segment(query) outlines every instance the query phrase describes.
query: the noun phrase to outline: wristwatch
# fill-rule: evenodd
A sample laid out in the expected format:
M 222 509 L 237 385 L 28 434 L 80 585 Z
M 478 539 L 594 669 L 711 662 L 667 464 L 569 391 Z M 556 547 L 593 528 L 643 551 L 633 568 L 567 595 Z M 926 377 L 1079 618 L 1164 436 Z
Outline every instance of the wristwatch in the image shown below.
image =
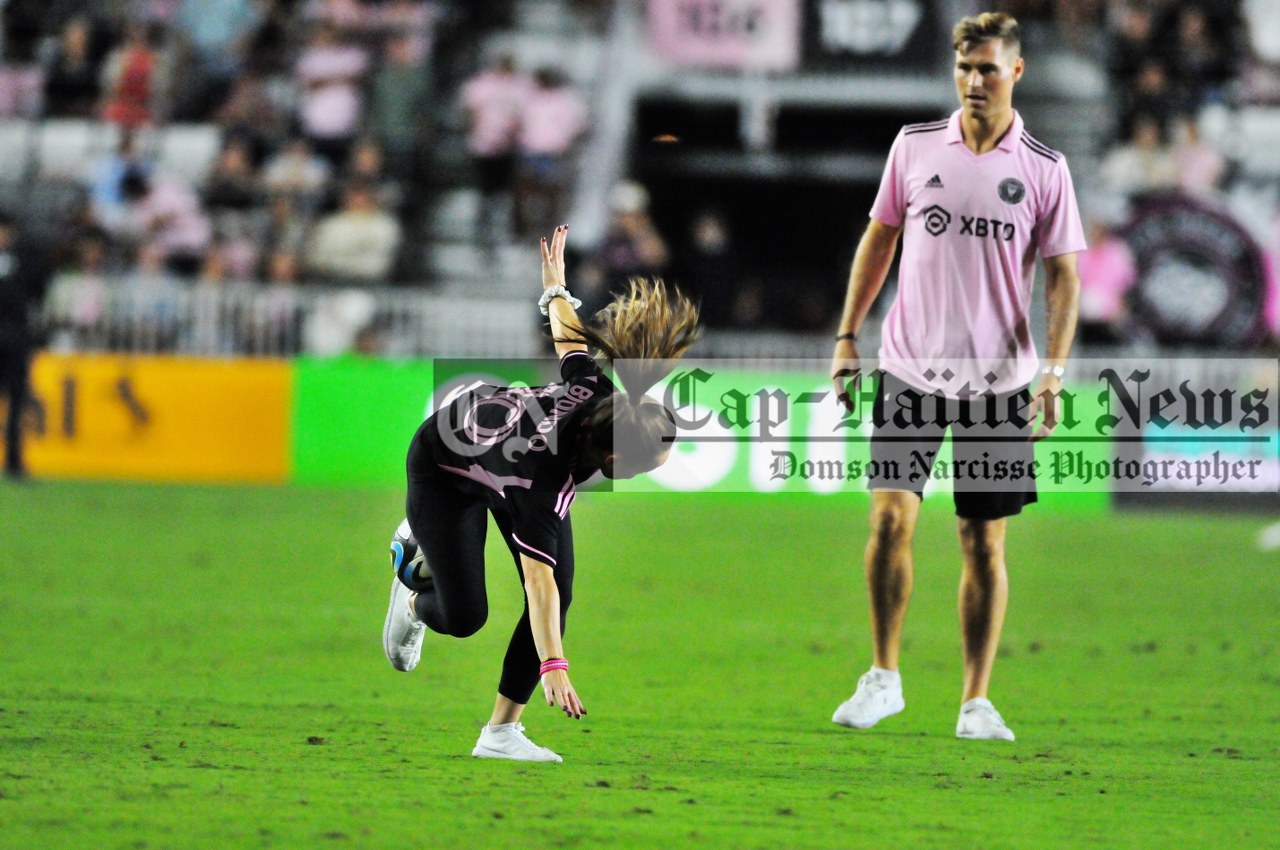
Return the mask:
M 1041 368 L 1041 375 L 1052 375 L 1060 379 L 1064 376 L 1066 370 L 1064 365 L 1051 365 Z

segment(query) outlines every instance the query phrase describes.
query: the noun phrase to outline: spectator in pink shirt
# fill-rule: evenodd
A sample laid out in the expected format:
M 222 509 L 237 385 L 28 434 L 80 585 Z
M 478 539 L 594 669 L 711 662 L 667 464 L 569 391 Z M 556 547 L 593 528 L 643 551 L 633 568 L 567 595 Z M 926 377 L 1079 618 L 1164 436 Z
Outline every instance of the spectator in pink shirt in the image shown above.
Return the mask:
M 1116 344 L 1125 341 L 1124 327 L 1128 318 L 1126 296 L 1138 276 L 1134 256 L 1125 241 L 1099 220 L 1090 224 L 1089 245 L 1078 257 L 1080 284 L 1078 331 L 1082 343 Z
M 342 42 L 336 27 L 323 21 L 318 26 L 309 45 L 299 58 L 295 70 L 295 76 L 301 93 L 299 117 L 302 132 L 311 142 L 316 152 L 327 159 L 335 169 L 340 167 L 359 128 L 363 105 L 359 84 L 369 68 L 368 56 L 362 48 Z
M 564 202 L 571 176 L 571 155 L 575 144 L 588 127 L 586 104 L 582 98 L 568 83 L 561 72 L 547 67 L 534 73 L 534 87 L 524 99 L 520 110 L 517 140 L 519 163 L 515 190 L 517 234 L 523 237 L 550 230 L 564 218 Z
M 496 222 L 510 201 L 515 171 L 515 147 L 520 107 L 529 90 L 529 82 L 517 73 L 514 57 L 508 54 L 500 54 L 491 65 L 467 81 L 462 88 L 462 101 L 467 113 L 468 125 L 467 147 L 475 169 L 481 197 L 480 213 L 477 219 L 476 241 L 492 250 L 497 241 Z
M 170 271 L 185 276 L 192 276 L 201 268 L 206 250 L 211 243 L 213 232 L 211 221 L 202 208 L 199 197 L 192 187 L 169 177 L 152 177 L 136 172 L 126 177 L 122 187 L 125 198 L 131 205 L 131 227 L 142 243 L 156 243 Z
M 1186 193 L 1196 195 L 1212 195 L 1218 191 L 1225 175 L 1226 167 L 1223 155 L 1201 140 L 1198 123 L 1194 115 L 1184 115 L 1177 121 L 1176 138 L 1172 151 L 1172 156 L 1176 169 L 1179 188 Z

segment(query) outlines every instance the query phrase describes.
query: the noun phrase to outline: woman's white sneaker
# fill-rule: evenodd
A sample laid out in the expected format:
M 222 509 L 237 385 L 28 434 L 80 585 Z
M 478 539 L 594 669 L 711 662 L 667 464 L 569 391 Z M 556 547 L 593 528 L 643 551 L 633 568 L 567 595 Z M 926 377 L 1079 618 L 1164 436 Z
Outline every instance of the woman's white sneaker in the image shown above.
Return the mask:
M 506 724 L 492 725 L 486 724 L 481 730 L 480 735 L 472 755 L 479 758 L 497 758 L 515 760 L 543 762 L 563 762 L 562 758 L 551 750 L 534 744 L 524 733 L 524 728 L 522 724 L 515 722 Z
M 855 693 L 838 707 L 832 717 L 833 722 L 847 727 L 861 729 L 870 728 L 883 719 L 902 711 L 905 707 L 900 676 L 897 672 L 873 668 L 860 678 Z
M 1007 726 L 999 713 L 987 698 L 974 698 L 961 705 L 956 734 L 958 738 L 1015 741 L 1015 735 Z
M 411 592 L 398 578 L 393 578 L 387 615 L 384 624 L 383 642 L 385 655 L 395 669 L 406 672 L 413 670 L 420 660 L 425 624 L 417 619 L 409 605 Z

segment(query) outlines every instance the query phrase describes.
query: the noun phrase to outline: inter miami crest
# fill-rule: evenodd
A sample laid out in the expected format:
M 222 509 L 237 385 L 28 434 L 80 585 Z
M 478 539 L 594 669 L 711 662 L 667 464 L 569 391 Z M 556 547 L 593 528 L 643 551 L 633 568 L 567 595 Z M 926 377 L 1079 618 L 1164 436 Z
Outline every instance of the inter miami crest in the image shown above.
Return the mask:
M 1006 204 L 1015 205 L 1021 202 L 1025 196 L 1026 192 L 1024 184 L 1016 178 L 1011 177 L 1004 180 L 999 184 L 998 193 L 1000 197 Z

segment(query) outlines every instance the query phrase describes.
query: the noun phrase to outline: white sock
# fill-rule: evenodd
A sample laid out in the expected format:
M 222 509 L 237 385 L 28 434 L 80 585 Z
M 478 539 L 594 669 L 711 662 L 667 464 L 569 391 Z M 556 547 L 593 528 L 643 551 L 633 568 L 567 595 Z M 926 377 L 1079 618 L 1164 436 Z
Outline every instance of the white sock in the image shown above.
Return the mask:
M 900 672 L 887 670 L 873 665 L 870 671 L 876 674 L 878 678 L 888 682 L 900 685 L 901 681 Z

